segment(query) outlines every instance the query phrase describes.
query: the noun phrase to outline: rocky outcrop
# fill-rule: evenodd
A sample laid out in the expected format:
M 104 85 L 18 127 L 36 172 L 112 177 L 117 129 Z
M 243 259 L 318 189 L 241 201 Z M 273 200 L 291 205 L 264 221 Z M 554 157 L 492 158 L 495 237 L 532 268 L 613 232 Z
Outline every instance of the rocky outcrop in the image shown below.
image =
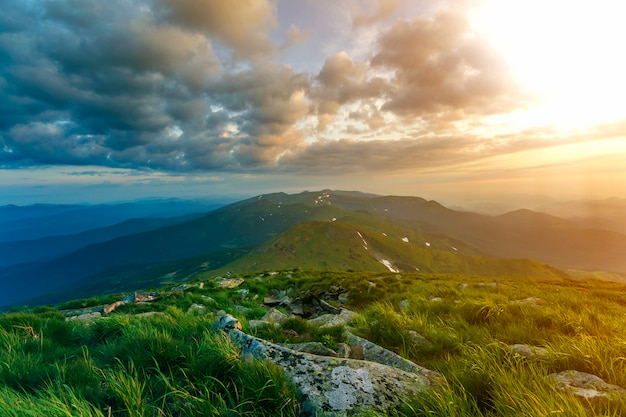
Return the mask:
M 233 342 L 240 350 L 242 355 L 269 360 L 282 367 L 290 380 L 295 384 L 302 403 L 303 415 L 314 416 L 322 412 L 337 416 L 350 416 L 368 412 L 379 413 L 387 413 L 398 408 L 408 399 L 417 395 L 438 382 L 438 375 L 431 371 L 412 372 L 369 361 L 321 356 L 300 352 L 259 339 L 242 332 L 240 322 L 230 315 L 223 315 L 216 320 L 212 327 L 214 331 L 223 331 L 228 334 Z
M 356 317 L 356 313 L 346 309 L 341 309 L 339 314 L 325 314 L 316 318 L 309 320 L 309 324 L 310 323 L 321 328 L 336 326 L 341 325 L 345 325 Z
M 559 389 L 568 391 L 577 397 L 589 400 L 600 398 L 608 398 L 608 399 L 621 397 L 622 398 L 626 397 L 626 390 L 621 387 L 607 383 L 597 376 L 590 374 L 573 370 L 570 370 L 548 375 L 547 379 L 554 383 Z

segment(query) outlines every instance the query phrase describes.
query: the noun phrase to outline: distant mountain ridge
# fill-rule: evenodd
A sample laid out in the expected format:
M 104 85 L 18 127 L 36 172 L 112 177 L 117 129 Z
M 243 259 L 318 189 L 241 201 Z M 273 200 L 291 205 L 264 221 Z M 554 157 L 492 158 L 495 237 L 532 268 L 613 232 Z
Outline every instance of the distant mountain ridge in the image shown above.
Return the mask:
M 189 220 L 79 248 L 75 252 L 43 262 L 18 265 L 0 269 L 0 282 L 7 289 L 0 294 L 0 306 L 76 285 L 83 285 L 98 277 L 100 287 L 108 279 L 112 280 L 125 268 L 140 270 L 150 264 L 172 262 L 187 266 L 185 259 L 192 258 L 200 264 L 203 256 L 215 260 L 214 255 L 226 251 L 238 251 L 224 268 L 238 268 L 243 270 L 303 267 L 320 269 L 409 270 L 462 273 L 480 275 L 509 274 L 517 276 L 532 274 L 560 274 L 561 272 L 540 262 L 563 268 L 626 271 L 626 235 L 604 230 L 591 229 L 561 218 L 527 210 L 517 210 L 497 217 L 449 209 L 435 201 L 414 197 L 382 196 L 353 192 L 324 190 L 295 194 L 275 193 L 261 195 L 233 203 Z M 366 241 L 368 248 L 362 251 Z

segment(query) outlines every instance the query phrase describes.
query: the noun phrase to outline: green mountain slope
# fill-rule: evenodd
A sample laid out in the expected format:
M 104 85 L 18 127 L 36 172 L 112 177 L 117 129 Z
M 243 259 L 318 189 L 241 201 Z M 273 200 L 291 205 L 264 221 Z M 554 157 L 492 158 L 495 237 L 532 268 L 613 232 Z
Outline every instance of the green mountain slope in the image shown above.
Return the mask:
M 236 272 L 248 272 L 278 269 L 355 270 L 378 272 L 416 272 L 455 273 L 486 276 L 510 276 L 544 278 L 561 278 L 568 275 L 559 270 L 529 259 L 510 259 L 458 254 L 453 250 L 436 249 L 443 244 L 437 237 L 433 239 L 410 230 L 394 229 L 403 238 L 372 229 L 341 222 L 316 222 L 299 223 L 273 239 L 223 267 L 224 270 L 232 270 Z M 411 241 L 417 236 L 430 241 Z

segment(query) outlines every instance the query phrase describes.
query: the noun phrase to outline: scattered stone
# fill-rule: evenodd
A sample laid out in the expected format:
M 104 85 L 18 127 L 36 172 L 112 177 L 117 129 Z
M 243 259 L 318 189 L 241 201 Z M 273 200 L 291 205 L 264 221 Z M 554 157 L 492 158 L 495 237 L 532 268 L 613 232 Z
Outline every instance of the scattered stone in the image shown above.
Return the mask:
M 340 314 L 342 309 L 334 306 L 321 299 L 318 300 L 318 301 L 321 308 L 325 311 L 332 314 Z
M 77 317 L 82 315 L 94 313 L 96 312 L 101 313 L 105 309 L 106 305 L 97 305 L 99 306 L 88 307 L 84 308 L 76 309 L 61 310 L 60 312 L 66 317 Z
M 429 379 L 439 378 L 437 373 L 422 367 L 403 357 L 372 342 L 357 336 L 347 331 L 344 334 L 345 341 L 350 345 L 352 350 L 357 346 L 361 347 L 363 351 L 363 358 L 368 361 L 374 362 L 417 374 L 429 376 Z
M 65 321 L 76 320 L 85 320 L 83 321 L 97 319 L 102 317 L 102 315 L 99 311 L 95 311 L 93 312 L 85 313 L 75 316 L 67 317 L 66 316 Z
M 188 314 L 196 312 L 201 314 L 206 312 L 207 311 L 207 307 L 201 304 L 199 304 L 195 303 L 191 305 L 187 311 Z
M 171 289 L 172 292 L 183 292 L 191 287 L 191 285 L 187 284 L 181 284 L 177 286 L 176 286 Z
M 316 318 L 310 320 L 308 322 L 321 328 L 330 327 L 338 325 L 345 325 L 356 317 L 358 314 L 346 309 L 341 309 L 341 312 L 338 314 L 325 314 Z
M 287 307 L 291 313 L 295 315 L 302 316 L 304 315 L 304 310 L 303 305 L 301 301 L 297 301 L 287 305 Z
M 225 288 L 230 289 L 235 288 L 241 285 L 244 281 L 242 278 L 233 278 L 229 279 L 225 279 L 217 282 L 216 285 L 217 286 L 221 288 Z
M 117 302 L 110 304 L 104 307 L 102 312 L 104 313 L 102 314 L 109 314 L 113 312 L 116 308 L 125 304 L 123 301 L 117 301 Z
M 240 305 L 235 305 L 234 308 L 239 311 L 244 313 L 245 314 L 250 312 L 251 311 L 250 308 L 245 307 Z
M 274 308 L 271 308 L 261 319 L 261 321 L 264 321 L 270 323 L 280 324 L 287 320 L 289 316 L 285 314 Z
M 198 281 L 197 286 L 199 289 L 203 289 L 204 287 L 204 282 L 199 282 Z
M 427 299 L 431 302 L 439 302 L 443 301 L 443 299 L 439 297 L 432 296 Z
M 154 301 L 160 299 L 161 295 L 159 293 L 141 292 L 134 292 L 127 295 L 121 300 L 125 303 L 145 303 Z
M 403 299 L 405 300 L 400 301 L 399 306 L 403 311 L 408 311 L 409 307 L 409 300 L 407 299 Z
M 515 353 L 528 358 L 546 358 L 549 356 L 549 352 L 547 349 L 526 344 L 513 344 L 508 347 Z
M 147 312 L 139 313 L 135 314 L 136 317 L 146 317 L 159 316 L 163 316 L 166 314 L 162 312 L 153 311 L 149 311 L 151 312 Z
M 286 375 L 296 386 L 302 405 L 302 416 L 314 416 L 325 412 L 339 416 L 352 416 L 365 413 L 388 413 L 402 405 L 406 398 L 413 398 L 439 381 L 430 379 L 430 374 L 416 374 L 373 362 L 326 357 L 300 352 L 253 337 L 240 331 L 241 325 L 233 316 L 226 315 L 217 319 L 211 329 L 215 331 L 221 330 L 227 333 L 243 355 L 270 360 L 283 368 Z
M 346 292 L 339 294 L 337 297 L 338 302 L 342 304 L 346 304 L 349 300 L 349 292 Z
M 242 300 L 246 298 L 249 293 L 249 290 L 247 289 L 241 289 L 237 291 L 237 292 Z
M 470 285 L 466 283 L 462 283 L 457 287 L 459 291 L 462 291 L 466 289 L 466 288 Z
M 541 306 L 545 304 L 544 300 L 538 297 L 528 297 L 528 298 L 517 300 L 511 301 L 511 304 L 524 304 L 532 306 L 537 307 Z
M 568 391 L 577 397 L 589 400 L 596 398 L 605 398 L 626 397 L 626 390 L 621 387 L 607 383 L 597 376 L 590 374 L 573 370 L 568 370 L 558 373 L 554 373 L 547 376 L 548 379 L 554 382 L 559 389 Z
M 487 282 L 489 283 L 482 282 L 477 284 L 478 287 L 490 287 L 494 288 L 498 286 L 498 283 L 494 281 L 495 282 Z
M 432 348 L 433 346 L 432 342 L 428 339 L 414 330 L 409 330 L 408 332 L 411 339 L 412 344 L 417 347 L 424 348 Z
M 201 296 L 203 300 L 207 302 L 214 303 L 216 302 L 212 297 L 204 295 Z

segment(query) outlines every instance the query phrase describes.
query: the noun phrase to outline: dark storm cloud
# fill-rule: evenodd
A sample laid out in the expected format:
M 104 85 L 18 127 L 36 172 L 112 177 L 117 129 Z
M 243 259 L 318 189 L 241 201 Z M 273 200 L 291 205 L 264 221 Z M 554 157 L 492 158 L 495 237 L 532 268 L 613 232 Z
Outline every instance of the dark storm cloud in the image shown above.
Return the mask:
M 3 166 L 17 164 L 90 164 L 130 167 L 191 170 L 237 167 L 270 162 L 285 149 L 301 139 L 290 127 L 308 112 L 308 105 L 303 98 L 309 82 L 308 76 L 296 73 L 289 67 L 258 60 L 260 55 L 269 55 L 276 49 L 268 37 L 274 24 L 272 3 L 264 0 L 243 0 L 235 7 L 223 1 L 205 0 L 172 1 L 168 0 L 127 1 L 121 0 L 45 0 L 30 2 L 13 1 L 0 20 L 0 55 L 5 58 L 0 65 L 0 161 Z M 215 48 L 222 48 L 226 53 L 216 54 Z M 248 65 L 242 59 L 252 59 Z

